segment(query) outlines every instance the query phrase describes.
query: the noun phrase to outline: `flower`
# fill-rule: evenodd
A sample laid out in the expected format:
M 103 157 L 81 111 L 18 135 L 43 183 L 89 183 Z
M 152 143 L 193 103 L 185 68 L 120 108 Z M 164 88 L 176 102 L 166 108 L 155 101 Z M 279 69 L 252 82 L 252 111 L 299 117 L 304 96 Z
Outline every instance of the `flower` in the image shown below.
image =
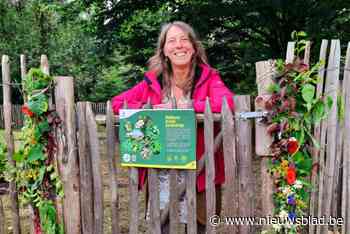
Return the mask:
M 282 168 L 285 173 L 287 173 L 288 167 L 289 164 L 287 160 L 282 160 L 281 165 Z
M 35 116 L 34 115 L 34 114 L 29 108 L 27 105 L 23 105 L 21 109 L 22 113 L 23 113 L 28 116 L 31 117 Z
M 289 220 L 293 222 L 294 224 L 296 217 L 296 213 L 292 211 L 288 213 L 288 216 Z
M 299 180 L 296 180 L 293 186 L 295 189 L 301 189 L 303 187 L 303 183 Z
M 288 195 L 287 199 L 287 203 L 290 205 L 295 206 L 296 205 L 296 201 L 294 195 L 295 194 L 290 194 L 292 195 Z
M 296 172 L 295 168 L 291 167 L 289 167 L 287 171 L 286 180 L 289 185 L 295 184 L 294 183 L 296 179 Z
M 290 195 L 288 194 L 292 193 L 292 191 L 289 186 L 288 187 L 284 187 L 282 190 L 282 193 L 285 195 Z
M 278 224 L 273 223 L 275 224 L 272 224 L 272 228 L 277 232 L 280 232 L 282 229 L 282 225 L 277 223 Z
M 299 148 L 299 144 L 297 140 L 295 139 L 297 138 L 292 137 L 288 139 L 287 145 L 287 149 L 288 153 L 292 155 L 296 153 L 297 152 Z
M 288 217 L 288 215 L 287 211 L 283 210 L 281 210 L 279 214 L 279 217 L 282 219 L 284 219 Z

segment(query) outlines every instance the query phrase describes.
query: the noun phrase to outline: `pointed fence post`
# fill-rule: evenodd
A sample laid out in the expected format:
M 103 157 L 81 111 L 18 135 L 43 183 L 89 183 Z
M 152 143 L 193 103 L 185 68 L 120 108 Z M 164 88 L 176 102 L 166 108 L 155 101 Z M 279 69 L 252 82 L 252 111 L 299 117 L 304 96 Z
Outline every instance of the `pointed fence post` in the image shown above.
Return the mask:
M 238 130 L 237 133 L 237 158 L 239 163 L 238 166 L 239 190 L 239 217 L 251 217 L 254 205 L 253 192 L 253 188 L 252 161 L 252 123 L 248 120 L 236 119 L 234 120 L 236 121 L 235 125 Z M 250 96 L 246 95 L 242 95 L 240 96 L 235 96 L 235 109 L 236 113 L 245 112 L 251 111 L 251 107 Z M 239 234 L 246 234 L 251 233 L 252 226 L 246 225 L 241 225 L 239 228 Z
M 312 152 L 313 164 L 315 165 L 319 165 L 319 171 L 314 169 L 311 173 L 311 183 L 313 187 L 311 193 L 309 212 L 311 217 L 316 217 L 317 215 L 318 208 L 320 204 L 318 204 L 318 197 L 322 197 L 321 192 L 319 190 L 320 186 L 323 181 L 320 181 L 321 175 L 323 174 L 324 162 L 324 157 L 320 157 L 321 150 L 313 146 Z M 325 68 L 325 62 L 320 67 L 318 72 L 319 80 L 317 84 L 316 93 L 316 97 L 320 97 L 323 93 Z M 323 145 L 321 139 L 321 129 L 325 122 L 324 119 L 321 123 L 314 125 L 314 136 L 315 140 L 321 144 L 319 145 Z M 319 57 L 319 61 L 326 61 L 326 55 L 328 44 L 328 40 L 322 40 L 320 53 Z M 309 233 L 314 234 L 316 229 L 315 225 L 309 225 Z
M 131 224 L 131 221 L 133 224 L 129 226 L 129 234 L 138 234 L 138 225 L 139 227 L 138 216 L 139 209 L 138 202 L 138 169 L 134 167 L 130 167 L 129 170 L 129 223 Z M 122 108 L 127 109 L 128 107 L 126 102 L 125 101 Z
M 15 166 L 15 162 L 12 158 L 15 149 L 14 146 L 14 142 L 12 128 L 12 113 L 11 90 L 11 83 L 10 72 L 9 57 L 6 55 L 2 55 L 2 72 L 3 94 L 4 120 L 5 128 L 5 140 L 7 147 L 7 159 L 9 163 L 13 166 Z M 11 203 L 11 209 L 13 217 L 12 216 L 13 224 L 13 234 L 20 234 L 21 232 L 20 220 L 19 211 L 18 196 L 15 182 L 11 181 L 9 183 L 9 187 Z
M 92 168 L 93 190 L 93 199 L 94 205 L 93 203 L 94 213 L 94 234 L 103 234 L 103 222 L 104 218 L 103 213 L 103 189 L 101 169 L 101 162 L 99 150 L 99 141 L 97 133 L 97 127 L 94 115 L 92 111 L 91 105 L 88 101 L 86 104 L 86 119 L 88 127 L 87 132 L 89 143 L 89 148 L 91 156 Z
M 223 100 L 222 111 L 222 124 L 221 128 L 223 132 L 223 145 L 225 168 L 225 180 L 223 192 L 223 213 L 224 217 L 238 217 L 239 212 L 238 209 L 238 193 L 239 189 L 238 184 L 238 161 L 236 151 L 236 133 L 235 124 L 232 112 L 229 108 L 226 97 L 225 96 Z M 226 225 L 224 228 L 224 233 L 238 233 L 238 227 L 234 225 Z
M 111 103 L 109 100 L 107 103 L 106 117 L 107 139 L 107 155 L 109 164 L 110 180 L 111 199 L 112 221 L 112 234 L 119 234 L 119 214 L 118 209 L 119 205 L 118 186 L 118 181 L 115 177 L 119 174 L 116 166 L 117 164 L 116 158 L 119 158 L 119 144 L 116 143 L 117 138 L 115 120 L 115 116 L 113 112 Z M 117 152 L 118 156 L 116 157 Z
M 6 226 L 6 219 L 4 211 L 4 209 L 1 195 L 0 198 L 0 234 L 5 234 Z
M 64 192 L 63 205 L 63 213 L 65 232 L 67 234 L 81 234 L 80 203 L 80 190 L 79 167 L 77 151 L 76 134 L 76 126 L 74 97 L 73 78 L 71 77 L 62 77 L 55 77 L 56 86 L 55 90 L 56 110 L 59 116 L 62 121 L 62 125 L 57 134 L 58 146 L 57 158 L 60 175 L 60 177 L 63 183 Z
M 343 188 L 341 210 L 341 216 L 344 218 L 345 222 L 342 226 L 342 234 L 350 233 L 350 178 L 350 156 L 349 158 L 350 152 L 350 43 L 349 41 L 346 56 L 346 60 L 345 64 L 343 84 L 344 90 L 344 100 L 345 106 L 344 110 L 345 114 L 344 119 L 344 136 L 343 141 L 344 139 L 343 150 Z
M 215 176 L 214 155 L 214 130 L 213 115 L 211 111 L 210 102 L 208 97 L 206 100 L 206 104 L 204 116 L 204 127 L 205 149 L 206 154 L 205 163 L 206 189 L 205 191 L 206 195 L 206 213 L 207 221 L 211 217 L 216 214 L 216 194 L 214 180 Z M 206 226 L 208 234 L 215 233 L 215 226 L 209 224 L 209 221 Z
M 255 122 L 255 142 L 256 146 L 255 150 L 257 155 L 261 156 L 261 165 L 260 169 L 262 184 L 261 188 L 262 200 L 262 216 L 273 216 L 274 205 L 272 195 L 273 197 L 273 180 L 271 176 L 268 172 L 268 164 L 271 156 L 270 147 L 272 143 L 272 138 L 267 132 L 267 126 L 261 122 L 257 119 Z M 265 105 L 261 104 L 265 102 L 271 96 L 268 92 L 268 88 L 273 82 L 273 78 L 276 74 L 275 65 L 273 59 L 268 61 L 262 61 L 256 63 L 256 80 L 258 88 L 258 96 L 255 101 L 255 111 L 266 111 Z M 262 229 L 267 230 L 272 227 L 269 225 L 265 225 Z
M 82 234 L 94 234 L 94 222 L 93 193 L 92 164 L 91 155 L 89 151 L 88 141 L 87 136 L 87 132 L 88 124 L 86 118 L 86 102 L 79 102 L 77 105 L 78 127 L 78 143 L 80 178 L 80 183 L 81 195 L 80 200 L 81 210 Z
M 337 134 L 336 130 L 337 116 L 337 94 L 339 82 L 340 50 L 340 40 L 332 40 L 330 54 L 327 69 L 328 69 L 326 81 L 325 93 L 332 98 L 333 104 L 327 119 L 327 135 L 326 162 L 324 183 L 325 187 L 323 195 L 322 208 L 322 213 L 327 219 L 331 214 L 331 208 L 332 194 L 334 183 L 334 175 L 336 154 L 336 150 Z M 328 231 L 328 225 L 321 226 L 321 233 L 326 234 Z

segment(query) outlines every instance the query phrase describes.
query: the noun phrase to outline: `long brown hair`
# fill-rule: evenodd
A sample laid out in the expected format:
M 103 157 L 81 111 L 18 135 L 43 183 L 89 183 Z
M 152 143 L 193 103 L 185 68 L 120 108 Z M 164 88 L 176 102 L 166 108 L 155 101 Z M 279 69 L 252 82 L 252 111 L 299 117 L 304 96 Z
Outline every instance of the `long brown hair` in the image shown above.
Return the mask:
M 192 27 L 186 23 L 180 21 L 176 21 L 171 23 L 168 23 L 162 26 L 158 39 L 157 47 L 155 53 L 148 61 L 148 68 L 153 71 L 158 75 L 156 76 L 162 75 L 163 94 L 170 96 L 171 85 L 172 69 L 170 63 L 164 54 L 163 50 L 165 45 L 166 39 L 167 34 L 170 28 L 174 26 L 178 27 L 187 33 L 195 52 L 194 53 L 191 62 L 191 69 L 188 81 L 180 87 L 183 89 L 185 95 L 190 92 L 193 85 L 194 76 L 195 72 L 195 67 L 200 64 L 208 64 L 207 56 L 203 47 Z

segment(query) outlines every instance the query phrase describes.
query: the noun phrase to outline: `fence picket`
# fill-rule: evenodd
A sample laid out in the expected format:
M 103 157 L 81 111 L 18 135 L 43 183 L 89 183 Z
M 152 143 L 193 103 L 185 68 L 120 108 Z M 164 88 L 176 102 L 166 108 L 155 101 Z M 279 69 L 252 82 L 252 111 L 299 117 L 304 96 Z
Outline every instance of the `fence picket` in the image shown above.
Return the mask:
M 252 210 L 254 203 L 253 195 L 252 178 L 252 141 L 251 143 L 252 135 L 252 123 L 246 120 L 236 119 L 235 125 L 239 130 L 236 137 L 238 137 L 239 141 L 237 145 L 237 153 L 239 173 L 239 217 L 248 217 L 252 216 Z M 236 108 L 236 112 L 245 112 L 250 111 L 251 104 L 250 103 L 250 96 L 244 95 L 240 96 L 236 96 L 235 101 Z M 239 231 L 240 234 L 250 233 L 251 231 L 249 225 L 241 225 Z
M 292 63 L 294 59 L 295 55 L 294 54 L 295 46 L 295 42 L 288 42 L 287 47 L 286 62 L 287 63 Z
M 214 157 L 214 131 L 213 127 L 214 127 L 213 117 L 210 105 L 209 98 L 207 98 L 204 116 L 204 127 L 205 149 L 206 154 L 205 163 L 206 187 L 205 193 L 206 195 L 206 215 L 207 219 L 212 216 L 216 214 L 216 194 L 214 180 L 215 176 Z M 215 233 L 215 226 L 208 224 L 206 228 L 208 234 Z
M 334 182 L 335 159 L 336 149 L 337 134 L 336 130 L 337 118 L 337 91 L 339 80 L 340 51 L 340 44 L 339 40 L 332 40 L 331 47 L 327 69 L 327 73 L 325 91 L 326 95 L 330 96 L 333 100 L 333 104 L 327 119 L 327 137 L 326 162 L 324 184 L 327 185 L 324 190 L 322 203 L 323 205 L 322 209 L 322 213 L 325 217 L 329 217 L 331 214 L 331 209 L 332 193 Z M 328 225 L 321 226 L 321 233 L 323 234 L 327 233 L 328 229 Z
M 197 233 L 197 214 L 196 193 L 196 171 L 192 170 L 188 170 L 186 174 L 186 188 L 187 208 L 187 233 Z
M 55 91 L 56 110 L 63 123 L 61 128 L 58 129 L 57 136 L 58 143 L 57 160 L 65 194 L 63 201 L 63 216 L 65 229 L 65 233 L 70 234 L 81 234 L 80 209 L 80 189 L 79 168 L 76 143 L 76 126 L 74 96 L 73 77 L 55 77 L 56 86 Z
M 5 215 L 4 208 L 1 196 L 0 199 L 0 234 L 5 234 L 6 226 L 6 219 Z
M 311 192 L 310 205 L 309 211 L 311 216 L 315 217 L 319 208 L 321 204 L 320 201 L 317 201 L 317 197 L 323 192 L 319 189 L 323 189 L 323 185 L 321 186 L 320 179 L 323 174 L 324 162 L 324 157 L 320 157 L 321 150 L 316 147 L 313 147 L 312 152 L 313 165 L 319 165 L 319 175 L 317 169 L 313 169 L 311 173 L 311 183 L 313 187 Z M 321 97 L 322 93 L 323 93 L 325 69 L 325 62 L 323 62 L 320 67 L 318 71 L 319 81 L 317 84 L 316 93 L 316 97 Z M 320 124 L 315 124 L 314 129 L 314 137 L 316 141 L 320 143 L 321 147 L 323 146 L 321 139 L 321 128 L 325 123 L 324 119 Z M 321 48 L 320 52 L 319 61 L 326 61 L 328 42 L 327 40 L 322 40 Z M 315 231 L 315 225 L 309 225 L 309 233 L 313 234 Z
M 274 205 L 272 197 L 273 193 L 273 180 L 269 172 L 268 172 L 270 156 L 271 154 L 270 150 L 270 146 L 272 143 L 272 137 L 268 134 L 267 129 L 267 125 L 263 123 L 258 118 L 255 122 L 255 146 L 256 154 L 260 156 L 261 162 L 260 161 L 261 184 L 261 194 L 265 194 L 261 198 L 262 212 L 262 216 L 273 216 Z M 273 83 L 273 77 L 277 74 L 274 62 L 275 61 L 269 60 L 267 61 L 261 61 L 256 63 L 256 80 L 258 88 L 258 96 L 255 102 L 255 111 L 266 111 L 266 106 L 259 103 L 259 99 L 267 100 L 271 96 L 268 91 L 268 87 Z M 271 228 L 271 225 L 264 225 L 262 229 L 267 230 Z
M 12 157 L 15 149 L 14 146 L 14 142 L 12 128 L 12 114 L 11 91 L 11 84 L 9 58 L 7 55 L 2 55 L 2 72 L 3 94 L 4 117 L 5 135 L 5 140 L 7 147 L 7 159 L 9 163 L 14 167 L 15 163 Z M 12 218 L 13 234 L 20 234 L 21 232 L 20 220 L 19 211 L 18 197 L 15 182 L 11 181 L 10 180 L 9 187 L 11 203 L 11 209 L 13 217 Z
M 93 234 L 94 228 L 93 230 L 94 222 L 93 196 L 92 173 L 92 166 L 91 155 L 89 151 L 88 145 L 87 134 L 87 126 L 88 126 L 86 118 L 86 102 L 80 102 L 77 104 L 78 126 L 78 142 L 79 160 L 80 178 L 81 198 L 80 196 L 81 211 L 82 233 L 85 234 Z
M 221 128 L 223 132 L 223 145 L 225 168 L 225 181 L 223 193 L 223 215 L 226 217 L 238 217 L 238 163 L 237 159 L 236 150 L 235 127 L 232 113 L 228 106 L 226 96 L 223 100 L 222 111 L 222 126 Z M 234 225 L 228 225 L 224 227 L 224 233 L 238 233 L 238 228 Z
M 134 167 L 130 167 L 129 170 L 129 216 L 130 224 L 132 220 L 133 224 L 133 225 L 129 225 L 129 233 L 132 234 L 137 234 L 138 232 L 138 224 L 139 226 L 138 217 L 139 208 L 138 203 L 138 169 Z M 124 110 L 128 108 L 126 101 L 123 106 Z
M 345 105 L 344 110 L 344 126 L 343 149 L 343 175 L 342 179 L 343 183 L 341 205 L 341 217 L 343 217 L 345 221 L 343 225 L 341 230 L 342 234 L 349 233 L 350 229 L 350 201 L 349 197 L 350 191 L 349 192 L 350 186 L 350 157 L 349 159 L 350 151 L 350 71 L 350 43 L 348 43 L 344 72 L 343 86 L 344 90 L 344 101 Z
M 119 202 L 118 189 L 118 182 L 116 178 L 119 173 L 116 166 L 117 165 L 116 158 L 116 152 L 119 156 L 119 146 L 116 142 L 117 138 L 116 134 L 116 128 L 114 122 L 114 115 L 110 101 L 107 102 L 107 116 L 106 120 L 107 142 L 107 155 L 109 167 L 110 181 L 111 199 L 112 221 L 112 234 L 119 234 L 119 219 L 118 206 Z
M 87 130 L 91 156 L 92 166 L 93 191 L 94 211 L 94 234 L 103 234 L 103 219 L 104 221 L 103 212 L 103 193 L 102 176 L 100 167 L 101 163 L 98 138 L 97 133 L 97 127 L 90 103 L 86 103 L 86 118 L 88 126 Z

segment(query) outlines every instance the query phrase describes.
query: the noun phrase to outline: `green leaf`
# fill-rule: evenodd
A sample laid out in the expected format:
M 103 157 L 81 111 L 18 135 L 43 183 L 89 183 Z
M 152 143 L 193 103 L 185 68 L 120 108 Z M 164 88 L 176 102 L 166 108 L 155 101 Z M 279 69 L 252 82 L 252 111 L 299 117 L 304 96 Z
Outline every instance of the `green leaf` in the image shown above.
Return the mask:
M 318 149 L 320 148 L 320 147 L 319 143 L 307 129 L 305 129 L 305 133 L 306 132 L 308 136 L 311 140 L 314 146 Z
M 343 122 L 345 115 L 345 104 L 344 97 L 342 95 L 338 95 L 337 99 L 337 103 L 338 117 L 339 121 Z
M 279 92 L 280 90 L 280 89 L 279 85 L 278 85 L 274 83 L 270 84 L 267 88 L 267 91 L 270 93 Z
M 28 100 L 28 106 L 30 110 L 34 113 L 38 115 L 40 115 L 48 110 L 48 98 L 44 95 L 46 94 L 41 94 L 39 95 L 34 97 Z
M 298 173 L 302 172 L 302 174 L 309 173 L 312 167 L 312 160 L 308 154 L 304 152 L 298 151 L 293 157 L 294 160 L 296 164 L 297 170 Z
M 18 151 L 14 153 L 13 156 L 13 160 L 14 160 L 18 163 L 23 161 L 24 157 L 23 151 Z
M 308 103 L 312 103 L 315 93 L 315 88 L 314 86 L 310 84 L 307 84 L 303 86 L 302 91 L 302 96 L 304 100 Z
M 331 109 L 333 104 L 333 100 L 332 97 L 328 96 L 327 95 L 326 101 L 328 110 L 330 110 Z
M 301 32 L 297 32 L 297 35 L 301 37 L 305 37 L 308 35 L 303 31 L 299 31 Z M 302 39 L 301 41 L 303 41 Z
M 323 102 L 322 101 L 318 101 L 313 108 L 312 113 L 313 119 L 316 124 L 320 122 L 325 116 L 326 112 L 325 110 L 325 106 Z
M 28 161 L 31 162 L 38 160 L 44 160 L 45 158 L 45 156 L 43 152 L 43 146 L 41 144 L 37 144 L 35 145 L 29 150 L 28 157 Z

